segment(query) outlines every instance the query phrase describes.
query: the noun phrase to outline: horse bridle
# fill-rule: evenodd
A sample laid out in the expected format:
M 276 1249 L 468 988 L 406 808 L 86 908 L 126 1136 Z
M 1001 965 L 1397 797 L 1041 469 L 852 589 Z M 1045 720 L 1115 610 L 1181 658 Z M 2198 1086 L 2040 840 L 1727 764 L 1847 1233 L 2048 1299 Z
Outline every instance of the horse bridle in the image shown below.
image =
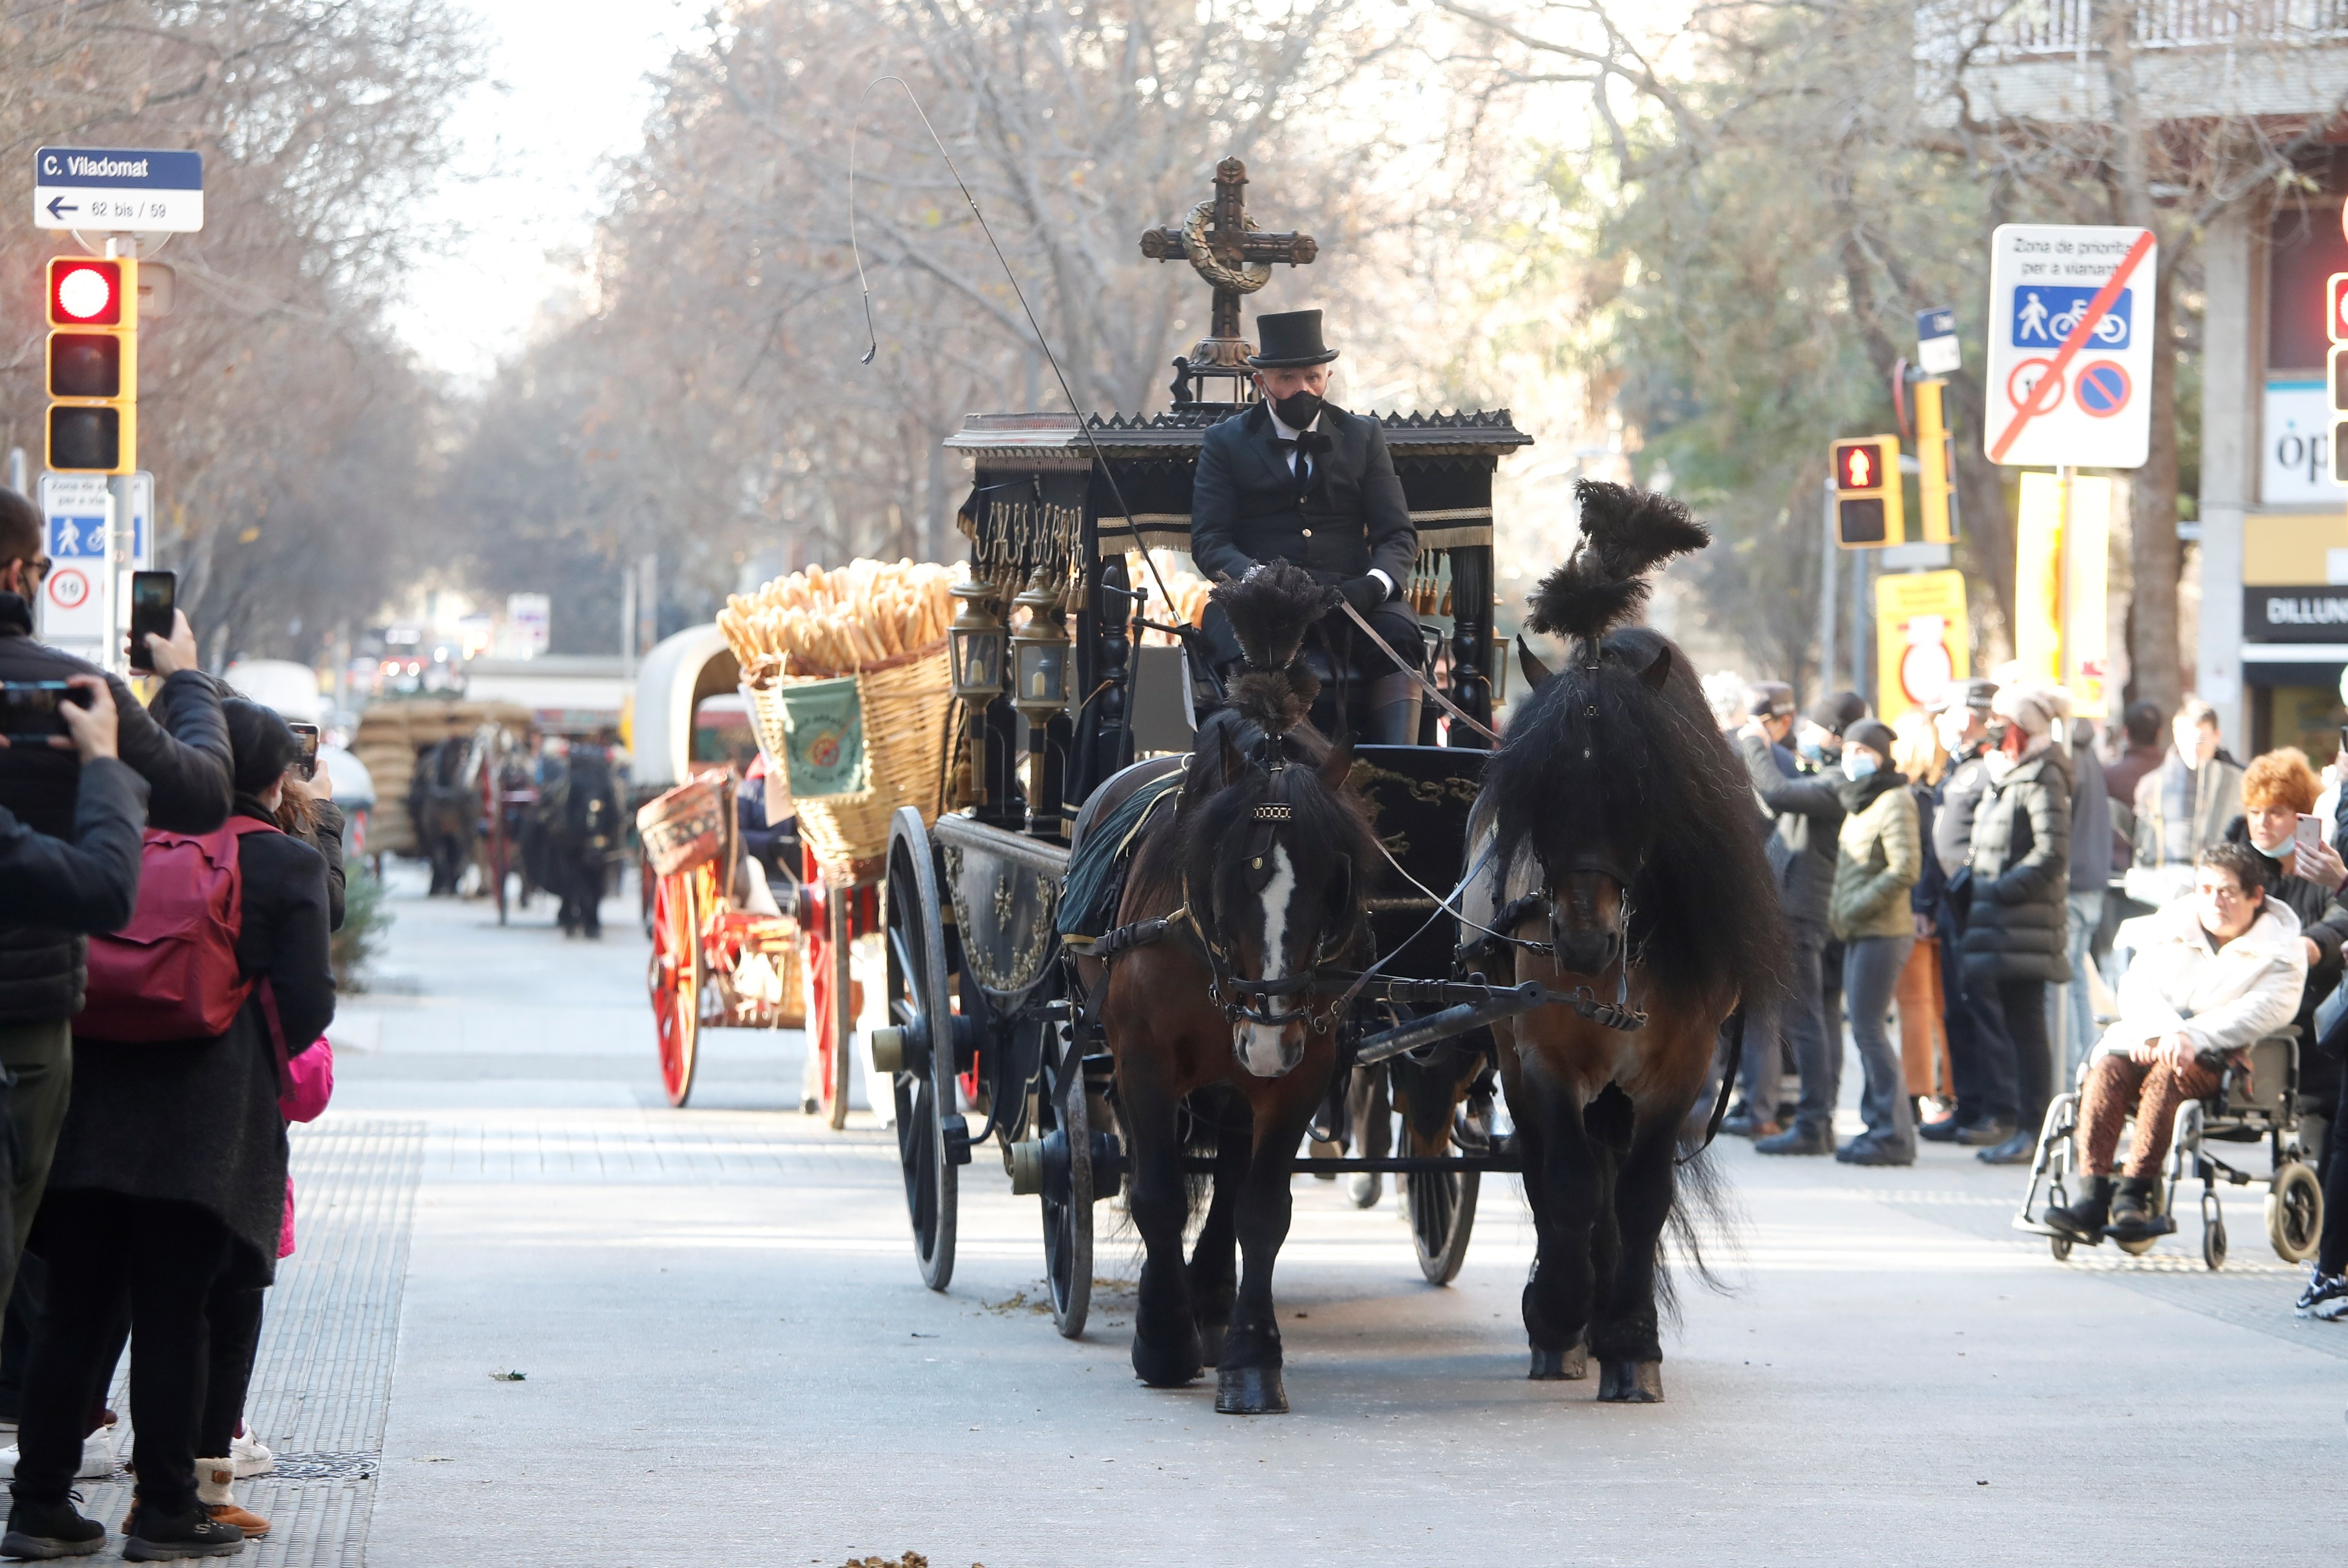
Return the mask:
M 1563 874 L 1591 871 L 1612 877 L 1622 889 L 1619 917 L 1621 947 L 1613 966 L 1616 972 L 1615 995 L 1611 1003 L 1600 999 L 1589 985 L 1578 985 L 1572 994 L 1576 1012 L 1607 1027 L 1628 1032 L 1644 1027 L 1649 1015 L 1628 1005 L 1628 973 L 1634 961 L 1629 933 L 1633 912 L 1631 892 L 1640 867 L 1635 866 L 1627 873 L 1608 856 L 1593 854 L 1579 856 Z M 1527 920 L 1538 913 L 1553 925 L 1557 905 L 1551 886 L 1557 876 L 1543 863 L 1544 886 L 1501 904 L 1478 948 L 1495 942 L 1555 960 L 1558 944 L 1517 937 L 1511 933 Z M 1496 863 L 1493 873 L 1496 884 L 1503 882 L 1503 871 Z M 1495 886 L 1495 903 L 1501 888 Z
M 1310 1033 L 1333 1030 L 1347 999 L 1343 992 L 1318 1014 L 1308 1005 L 1296 1013 L 1277 1016 L 1269 1010 L 1271 1003 L 1322 991 L 1340 990 L 1341 981 L 1325 968 L 1331 943 L 1326 929 L 1317 937 L 1310 962 L 1298 974 L 1275 981 L 1241 979 L 1230 954 L 1215 940 L 1197 913 L 1185 871 L 1182 885 L 1183 902 L 1176 914 L 1189 929 L 1204 955 L 1209 972 L 1209 997 L 1234 1026 L 1246 1023 L 1279 1028 L 1291 1022 L 1303 1021 Z M 1244 856 L 1258 867 L 1275 844 L 1280 828 L 1292 820 L 1292 809 L 1286 803 L 1266 801 L 1253 806 L 1251 819 L 1256 825 Z M 1275 777 L 1289 766 L 1281 735 L 1265 735 L 1257 759 L 1267 774 Z

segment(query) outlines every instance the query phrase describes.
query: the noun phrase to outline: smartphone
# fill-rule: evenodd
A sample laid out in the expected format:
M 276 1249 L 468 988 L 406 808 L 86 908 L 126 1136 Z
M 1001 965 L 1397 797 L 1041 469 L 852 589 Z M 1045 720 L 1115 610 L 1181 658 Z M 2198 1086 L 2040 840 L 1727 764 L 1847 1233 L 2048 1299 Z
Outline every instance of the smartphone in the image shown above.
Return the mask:
M 91 700 L 88 693 L 61 681 L 0 682 L 0 734 L 13 739 L 45 739 L 68 734 L 59 706 L 67 701 L 87 707 Z
M 300 758 L 294 768 L 298 777 L 305 780 L 314 778 L 320 741 L 320 731 L 318 726 L 302 722 L 288 721 L 288 725 L 302 747 Z
M 176 591 L 176 573 L 158 571 L 139 571 L 132 573 L 129 623 L 129 665 L 132 669 L 151 672 L 154 667 L 147 636 L 151 633 L 168 640 L 173 630 Z
M 2297 817 L 2294 831 L 2295 844 L 2302 851 L 2311 853 L 2317 852 L 2323 841 L 2323 820 L 2317 816 L 2301 812 Z

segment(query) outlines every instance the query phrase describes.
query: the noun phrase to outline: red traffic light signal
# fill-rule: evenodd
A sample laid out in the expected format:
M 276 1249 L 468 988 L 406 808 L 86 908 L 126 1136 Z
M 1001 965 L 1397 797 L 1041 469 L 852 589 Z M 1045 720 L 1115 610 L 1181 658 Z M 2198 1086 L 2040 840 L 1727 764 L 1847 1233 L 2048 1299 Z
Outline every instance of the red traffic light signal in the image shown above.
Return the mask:
M 48 265 L 48 311 L 51 326 L 117 326 L 124 324 L 124 290 L 121 262 L 111 259 L 79 257 L 53 257 Z
M 2326 298 L 2326 318 L 2329 341 L 2334 344 L 2348 343 L 2348 273 L 2333 273 L 2327 279 Z
M 1869 491 L 1882 489 L 1882 451 L 1875 442 L 1841 443 L 1836 449 L 1837 488 L 1841 490 Z
M 1894 435 L 1837 441 L 1831 449 L 1838 543 L 1844 548 L 1876 547 L 1906 542 L 1899 440 Z

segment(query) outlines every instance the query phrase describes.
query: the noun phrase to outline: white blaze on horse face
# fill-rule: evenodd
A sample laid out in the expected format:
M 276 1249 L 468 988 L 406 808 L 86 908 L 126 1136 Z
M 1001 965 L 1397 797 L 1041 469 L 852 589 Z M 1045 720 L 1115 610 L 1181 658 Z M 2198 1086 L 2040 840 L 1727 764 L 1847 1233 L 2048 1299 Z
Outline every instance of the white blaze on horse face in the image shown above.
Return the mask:
M 1271 852 L 1272 872 L 1263 891 L 1264 935 L 1262 980 L 1273 983 L 1286 977 L 1286 941 L 1296 882 L 1292 862 L 1284 846 L 1275 843 Z M 1238 1045 L 1241 1061 L 1250 1073 L 1264 1078 L 1277 1077 L 1292 1068 L 1302 1056 L 1301 1045 L 1292 1052 L 1283 1046 L 1283 1038 L 1293 1026 L 1286 1021 L 1271 1025 L 1250 1022 L 1240 1025 Z M 1289 998 L 1268 998 L 1262 1011 L 1284 1018 L 1292 1007 Z

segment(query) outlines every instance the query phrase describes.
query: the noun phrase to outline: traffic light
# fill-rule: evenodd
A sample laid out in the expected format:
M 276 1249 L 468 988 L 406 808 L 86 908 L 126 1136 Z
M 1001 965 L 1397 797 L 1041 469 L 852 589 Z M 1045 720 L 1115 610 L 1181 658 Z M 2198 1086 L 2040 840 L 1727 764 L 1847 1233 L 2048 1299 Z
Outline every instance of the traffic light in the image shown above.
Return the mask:
M 46 466 L 57 472 L 129 473 L 136 469 L 137 327 L 137 263 L 130 258 L 52 257 L 47 269 L 48 337 L 46 371 L 50 404 L 46 425 Z
M 1943 396 L 1946 381 L 1929 377 L 1914 382 L 1913 390 L 1917 417 L 1917 440 L 1920 472 L 1919 492 L 1921 541 L 1927 543 L 1952 543 L 1958 534 L 1958 511 L 1954 484 L 1953 438 L 1945 426 Z
M 2331 459 L 2333 478 L 2335 483 L 2348 484 L 2348 343 L 2334 343 L 2328 351 L 2327 374 Z
M 2348 484 L 2348 377 L 2343 377 L 2343 354 L 2348 354 L 2348 273 L 2332 274 L 2327 281 L 2326 300 L 2327 332 L 2331 344 L 2327 358 L 2328 422 L 2333 478 L 2335 483 Z
M 1879 436 L 1835 442 L 1832 449 L 1838 542 L 1842 548 L 1872 548 L 1906 542 L 1898 437 Z

